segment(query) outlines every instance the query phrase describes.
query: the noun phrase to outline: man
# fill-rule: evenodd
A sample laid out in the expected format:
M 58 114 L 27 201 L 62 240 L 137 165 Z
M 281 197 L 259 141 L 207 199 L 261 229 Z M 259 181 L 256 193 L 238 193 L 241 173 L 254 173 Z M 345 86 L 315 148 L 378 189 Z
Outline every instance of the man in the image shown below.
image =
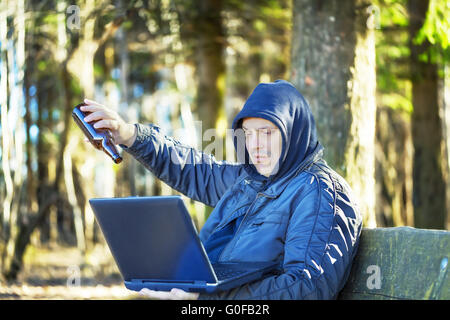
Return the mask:
M 238 163 L 216 161 L 213 156 L 204 154 L 167 137 L 154 125 L 147 126 L 126 124 L 117 114 L 89 101 L 84 110 L 94 112 L 87 117 L 86 121 L 99 120 L 95 127 L 111 129 L 116 142 L 162 180 L 175 189 L 193 199 L 215 207 L 199 234 L 211 261 L 280 261 L 282 266 L 278 273 L 227 291 L 210 294 L 187 293 L 177 289 L 167 292 L 157 292 L 144 289 L 141 293 L 154 298 L 178 299 L 335 299 L 347 280 L 357 248 L 362 224 L 362 219 L 350 189 L 344 179 L 331 169 L 322 158 L 323 148 L 317 139 L 314 119 L 307 103 L 301 94 L 287 81 L 279 80 L 272 83 L 264 83 L 257 86 L 232 124 L 234 131 L 243 130 L 245 142 L 244 152 L 239 152 L 240 135 L 236 135 L 235 146 L 238 153 Z M 183 162 L 170 160 L 175 153 Z

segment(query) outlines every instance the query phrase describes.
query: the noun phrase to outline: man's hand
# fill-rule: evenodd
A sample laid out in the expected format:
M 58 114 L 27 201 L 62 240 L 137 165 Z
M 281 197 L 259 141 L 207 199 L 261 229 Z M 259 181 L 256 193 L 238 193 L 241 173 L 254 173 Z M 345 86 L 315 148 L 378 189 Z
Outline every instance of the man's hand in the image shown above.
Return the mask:
M 80 110 L 84 112 L 89 112 L 90 114 L 86 116 L 84 120 L 88 122 L 95 122 L 94 127 L 96 129 L 101 128 L 105 128 L 109 129 L 114 139 L 114 144 L 122 144 L 129 147 L 133 144 L 136 138 L 136 127 L 132 124 L 126 123 L 118 113 L 94 101 L 84 99 L 85 106 L 81 106 Z
M 161 300 L 197 300 L 199 296 L 199 293 L 191 293 L 177 288 L 173 288 L 170 292 L 168 291 L 156 291 L 145 288 L 144 288 L 139 291 L 139 294 L 147 297 L 152 299 Z

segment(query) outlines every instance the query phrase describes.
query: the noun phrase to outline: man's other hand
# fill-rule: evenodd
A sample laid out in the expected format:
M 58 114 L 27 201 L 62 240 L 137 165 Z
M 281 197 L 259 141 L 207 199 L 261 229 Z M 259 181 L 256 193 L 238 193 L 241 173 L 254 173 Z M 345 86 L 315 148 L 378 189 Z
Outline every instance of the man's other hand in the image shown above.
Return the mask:
M 144 288 L 139 291 L 139 294 L 147 297 L 152 299 L 161 300 L 197 300 L 199 295 L 199 293 L 195 293 L 187 292 L 183 290 L 176 288 L 174 288 L 170 291 L 159 291 L 151 290 L 147 288 Z

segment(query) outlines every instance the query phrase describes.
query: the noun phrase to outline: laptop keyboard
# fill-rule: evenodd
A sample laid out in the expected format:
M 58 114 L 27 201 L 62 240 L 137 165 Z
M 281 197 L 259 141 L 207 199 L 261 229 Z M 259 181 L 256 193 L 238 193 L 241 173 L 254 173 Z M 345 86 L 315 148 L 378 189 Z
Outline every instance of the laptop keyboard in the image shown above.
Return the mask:
M 235 278 L 243 274 L 248 272 L 248 270 L 241 270 L 231 269 L 224 266 L 225 267 L 219 266 L 214 266 L 214 270 L 218 279 L 219 280 L 223 280 L 231 278 Z

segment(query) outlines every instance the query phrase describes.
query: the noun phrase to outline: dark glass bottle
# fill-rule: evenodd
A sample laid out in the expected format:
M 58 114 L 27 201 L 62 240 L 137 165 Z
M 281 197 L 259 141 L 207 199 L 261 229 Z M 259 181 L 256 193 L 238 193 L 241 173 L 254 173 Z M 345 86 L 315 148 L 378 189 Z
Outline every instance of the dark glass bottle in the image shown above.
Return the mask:
M 85 112 L 81 111 L 80 107 L 86 105 L 85 103 L 78 104 L 73 110 L 72 116 L 75 121 L 80 128 L 84 133 L 89 140 L 97 149 L 102 150 L 111 157 L 113 161 L 117 164 L 122 162 L 122 158 L 119 153 L 114 143 L 113 137 L 111 133 L 108 129 L 94 129 L 93 125 L 95 122 L 88 123 L 83 119 L 91 112 Z

